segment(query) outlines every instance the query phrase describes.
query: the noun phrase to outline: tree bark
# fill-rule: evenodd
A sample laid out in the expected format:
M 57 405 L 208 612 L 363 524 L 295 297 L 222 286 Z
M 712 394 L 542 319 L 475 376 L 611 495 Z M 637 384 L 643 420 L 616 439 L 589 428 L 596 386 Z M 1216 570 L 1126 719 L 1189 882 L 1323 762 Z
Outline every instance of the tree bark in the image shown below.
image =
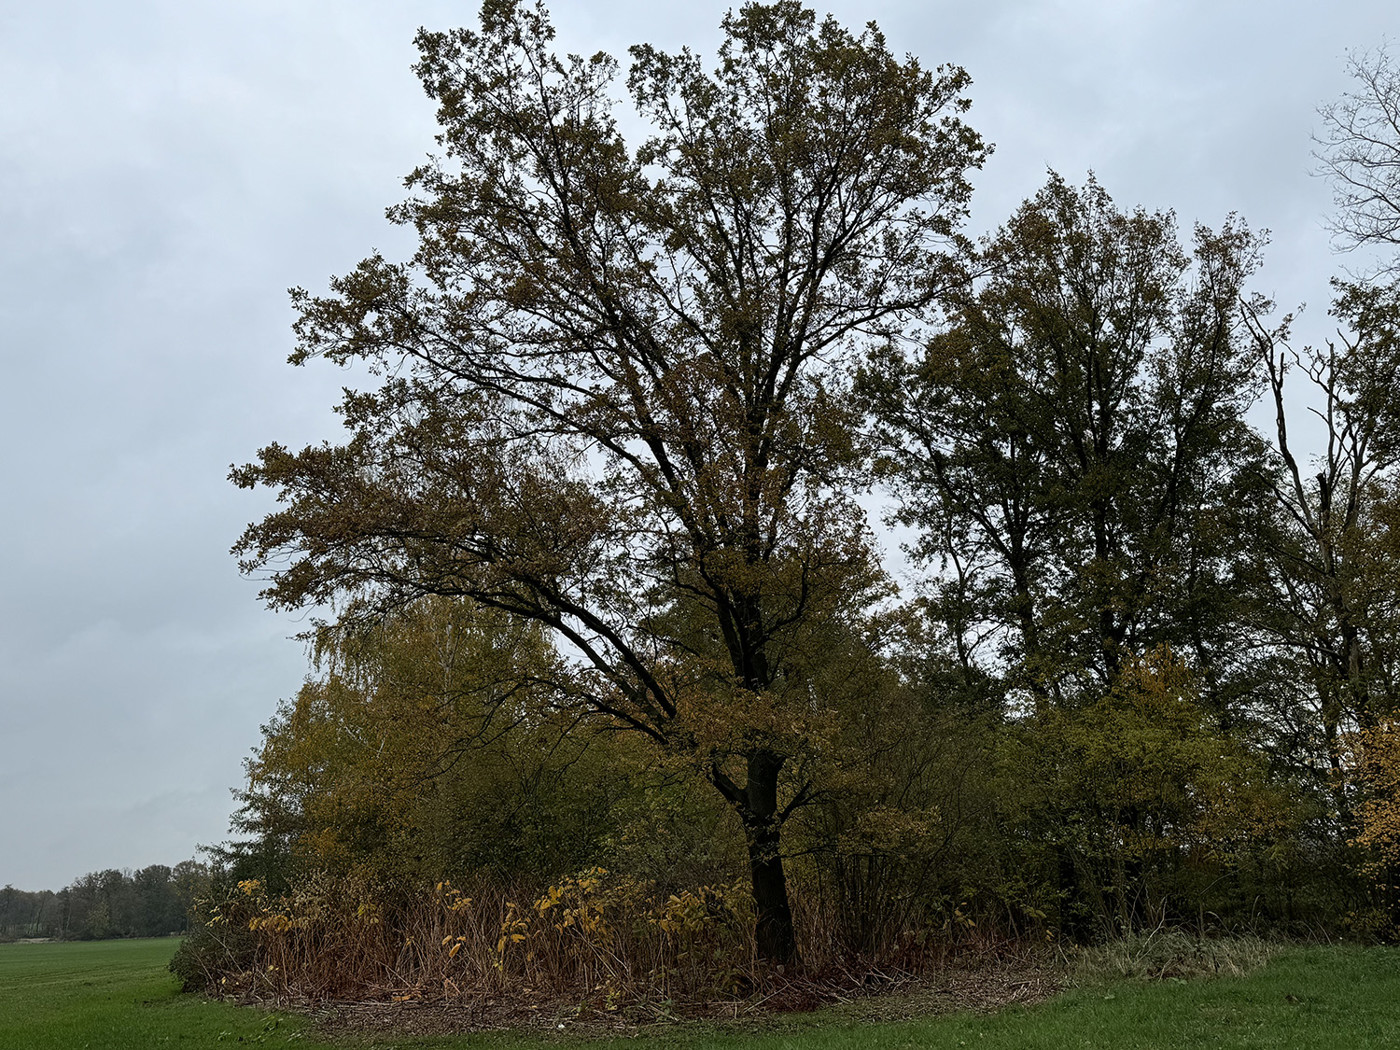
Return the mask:
M 781 819 L 777 807 L 778 779 L 784 760 L 781 756 L 764 751 L 749 757 L 744 803 L 740 809 L 748 845 L 753 895 L 756 913 L 756 942 L 759 959 L 776 964 L 792 964 L 797 958 L 796 941 L 781 851 Z

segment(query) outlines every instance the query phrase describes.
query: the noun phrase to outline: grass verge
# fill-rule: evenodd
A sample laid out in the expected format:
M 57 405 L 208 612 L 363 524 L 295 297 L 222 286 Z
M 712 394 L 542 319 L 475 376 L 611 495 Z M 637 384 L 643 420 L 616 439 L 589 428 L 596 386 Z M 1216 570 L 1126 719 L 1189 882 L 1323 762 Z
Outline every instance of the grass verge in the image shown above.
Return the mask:
M 806 1026 L 750 1034 L 676 1033 L 644 1042 L 647 1050 L 911 1050 L 1173 1050 L 1208 1047 L 1229 1050 L 1365 1050 L 1400 1047 L 1400 953 L 1392 949 L 1329 946 L 1287 949 L 1258 971 L 1244 976 L 1195 979 L 1089 981 L 1043 1004 L 982 1015 L 966 1013 L 881 1025 L 833 1023 L 831 1015 L 811 1017 Z M 448 1047 L 462 1044 L 426 1042 L 414 1045 Z
M 1291 948 L 1277 953 L 1263 967 L 1245 975 L 1194 979 L 1092 979 L 1046 1003 L 988 1014 L 964 1013 L 895 1022 L 873 1022 L 860 1004 L 760 1022 L 747 1029 L 698 1023 L 677 1025 L 616 1039 L 580 1040 L 567 1031 L 550 1036 L 505 1033 L 419 1039 L 389 1033 L 330 1041 L 303 1019 L 256 1011 L 175 993 L 175 981 L 163 970 L 175 943 L 167 940 L 39 945 L 0 945 L 0 1049 L 120 1050 L 167 1046 L 218 1048 L 238 1044 L 500 1050 L 549 1047 L 631 1050 L 991 1050 L 1159 1050 L 1206 1047 L 1234 1050 L 1365 1050 L 1400 1046 L 1400 950 L 1338 946 Z

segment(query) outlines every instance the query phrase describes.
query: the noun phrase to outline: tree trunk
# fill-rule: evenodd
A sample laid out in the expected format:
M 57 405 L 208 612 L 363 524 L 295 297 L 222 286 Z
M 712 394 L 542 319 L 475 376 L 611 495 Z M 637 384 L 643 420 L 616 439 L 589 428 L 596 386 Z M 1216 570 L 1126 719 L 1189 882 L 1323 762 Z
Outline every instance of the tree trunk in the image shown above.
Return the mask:
M 756 941 L 759 958 L 769 962 L 788 965 L 796 958 L 796 942 L 782 859 L 779 853 L 779 833 L 775 825 L 764 829 L 748 829 L 752 888 L 756 911 Z
M 752 889 L 756 912 L 756 943 L 759 959 L 778 964 L 790 964 L 796 960 L 796 941 L 780 846 L 781 823 L 777 807 L 778 776 L 783 764 L 783 757 L 767 752 L 760 752 L 748 758 L 748 775 L 745 804 L 739 811 L 744 824 L 750 861 Z

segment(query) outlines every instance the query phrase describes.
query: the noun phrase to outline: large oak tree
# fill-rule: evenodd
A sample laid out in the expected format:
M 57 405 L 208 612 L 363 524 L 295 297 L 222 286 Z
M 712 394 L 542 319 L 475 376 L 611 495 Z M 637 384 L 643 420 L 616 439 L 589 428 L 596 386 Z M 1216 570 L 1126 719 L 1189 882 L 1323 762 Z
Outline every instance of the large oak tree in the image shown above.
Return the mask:
M 801 773 L 829 704 L 815 683 L 832 631 L 862 615 L 881 582 L 856 492 L 861 483 L 856 421 L 846 392 L 852 361 L 873 343 L 908 336 L 957 275 L 969 172 L 988 151 L 963 121 L 965 72 L 894 57 L 873 24 L 858 36 L 791 1 L 748 5 L 723 20 L 724 39 L 713 71 L 696 54 L 635 46 L 625 86 L 650 137 L 629 146 L 614 115 L 618 65 L 610 56 L 559 56 L 545 10 L 505 0 L 486 0 L 478 31 L 422 32 L 417 72 L 439 107 L 441 157 L 410 176 L 411 198 L 390 216 L 417 231 L 419 250 L 407 264 L 372 256 L 319 297 L 296 291 L 298 347 L 291 360 L 365 361 L 382 382 L 342 401 L 349 440 L 294 452 L 273 443 L 231 476 L 239 485 L 276 488 L 284 506 L 249 528 L 235 548 L 249 573 L 269 573 L 265 599 L 283 609 L 356 598 L 355 608 L 387 610 L 428 594 L 468 597 L 546 626 L 568 665 L 552 684 L 557 698 L 637 731 L 704 773 L 742 821 L 749 848 L 760 954 L 782 962 L 796 953 L 779 836 L 785 818 L 811 794 Z

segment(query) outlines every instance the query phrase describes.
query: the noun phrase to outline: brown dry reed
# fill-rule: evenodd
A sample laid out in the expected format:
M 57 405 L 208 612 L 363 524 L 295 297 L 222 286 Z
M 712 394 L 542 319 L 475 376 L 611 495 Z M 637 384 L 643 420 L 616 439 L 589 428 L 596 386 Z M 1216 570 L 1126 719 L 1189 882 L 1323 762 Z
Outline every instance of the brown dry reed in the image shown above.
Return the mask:
M 223 994 L 276 999 L 438 999 L 466 1001 L 483 998 L 564 999 L 608 1010 L 639 998 L 693 999 L 733 993 L 745 987 L 755 967 L 750 899 L 735 887 L 703 887 L 662 896 L 641 884 L 595 867 L 550 887 L 543 894 L 513 893 L 483 883 L 464 888 L 445 882 L 406 902 L 394 904 L 379 885 L 356 878 L 313 877 L 286 897 L 270 897 L 256 879 L 239 882 L 235 891 L 210 908 L 209 932 L 226 940 L 229 951 L 208 953 L 204 980 Z
M 221 900 L 209 903 L 204 936 L 214 949 L 198 953 L 196 981 L 219 994 L 287 1002 L 383 1000 L 473 1003 L 511 1001 L 522 1007 L 566 1003 L 581 1010 L 613 1012 L 642 1003 L 684 1005 L 742 1000 L 797 976 L 761 966 L 754 945 L 752 900 L 743 884 L 698 887 L 673 893 L 658 892 L 653 885 L 594 867 L 536 893 L 507 891 L 485 882 L 461 887 L 445 882 L 398 904 L 384 887 L 358 877 L 312 876 L 286 896 L 272 897 L 257 880 L 245 880 Z M 978 936 L 970 922 L 889 939 L 880 959 L 853 957 L 827 909 L 795 907 L 804 979 L 856 987 L 938 965 Z

